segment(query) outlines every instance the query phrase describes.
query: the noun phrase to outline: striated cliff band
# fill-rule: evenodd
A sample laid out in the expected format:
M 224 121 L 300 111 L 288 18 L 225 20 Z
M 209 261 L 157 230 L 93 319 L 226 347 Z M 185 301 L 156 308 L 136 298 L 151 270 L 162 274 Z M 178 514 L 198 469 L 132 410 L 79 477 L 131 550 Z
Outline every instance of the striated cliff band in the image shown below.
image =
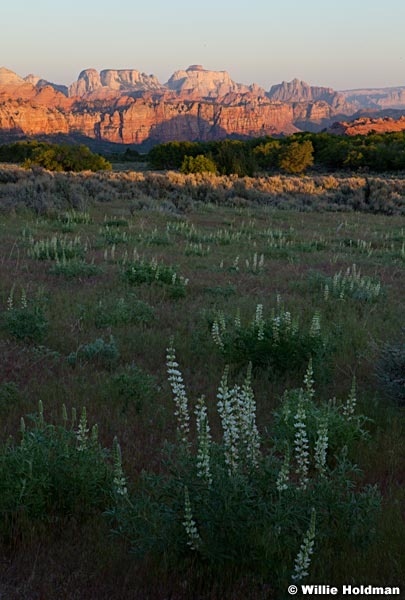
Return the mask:
M 328 88 L 311 86 L 297 79 L 274 86 L 267 92 L 256 84 L 248 86 L 234 82 L 226 71 L 209 71 L 198 65 L 192 65 L 188 69 L 176 71 L 164 85 L 156 77 L 133 69 L 118 70 L 106 69 L 99 72 L 94 69 L 82 70 L 77 81 L 68 87 L 50 82 L 31 74 L 23 78 L 5 68 L 0 68 L 0 136 L 4 139 L 61 134 L 86 136 L 96 141 L 148 146 L 171 140 L 218 140 L 228 136 L 247 137 L 293 133 L 300 130 L 316 131 L 330 126 L 337 120 L 345 121 L 359 110 L 359 94 L 340 93 Z M 388 97 L 398 104 L 398 93 Z

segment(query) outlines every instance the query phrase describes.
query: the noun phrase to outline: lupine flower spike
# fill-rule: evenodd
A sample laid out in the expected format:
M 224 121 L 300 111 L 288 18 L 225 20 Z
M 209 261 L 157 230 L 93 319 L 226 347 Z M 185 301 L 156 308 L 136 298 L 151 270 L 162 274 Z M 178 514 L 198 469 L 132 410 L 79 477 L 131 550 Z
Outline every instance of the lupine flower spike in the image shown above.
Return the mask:
M 306 415 L 303 400 L 301 395 L 299 402 L 296 415 L 294 420 L 295 436 L 294 444 L 295 448 L 295 456 L 297 465 L 296 472 L 299 476 L 299 482 L 301 487 L 305 489 L 308 482 L 309 458 L 309 450 L 308 452 L 309 445 L 306 428 Z
M 308 571 L 311 561 L 311 555 L 313 554 L 313 550 L 315 537 L 316 511 L 312 509 L 310 526 L 305 536 L 299 552 L 295 561 L 295 567 L 292 580 L 296 582 L 300 581 L 309 575 Z
M 210 469 L 210 454 L 211 440 L 210 429 L 208 421 L 207 408 L 205 403 L 204 396 L 201 396 L 198 401 L 195 411 L 198 443 L 197 458 L 197 476 L 207 482 L 208 486 L 211 486 L 212 482 L 212 477 Z
M 172 389 L 173 397 L 175 404 L 175 415 L 177 418 L 177 429 L 180 442 L 187 446 L 188 444 L 189 422 L 190 418 L 188 410 L 188 401 L 182 376 L 176 358 L 172 339 L 170 345 L 167 351 L 167 367 L 168 379 Z
M 195 522 L 192 515 L 192 511 L 188 488 L 185 486 L 184 490 L 185 496 L 185 511 L 183 525 L 185 528 L 188 540 L 187 539 L 187 543 L 191 549 L 196 550 L 200 547 L 201 543 L 201 539 Z

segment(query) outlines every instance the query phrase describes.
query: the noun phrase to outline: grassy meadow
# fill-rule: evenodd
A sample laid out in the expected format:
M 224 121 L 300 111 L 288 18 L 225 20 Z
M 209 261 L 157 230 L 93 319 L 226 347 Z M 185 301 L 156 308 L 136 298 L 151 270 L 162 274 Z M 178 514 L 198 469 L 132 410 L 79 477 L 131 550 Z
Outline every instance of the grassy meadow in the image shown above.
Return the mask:
M 405 468 L 403 371 L 405 255 L 404 180 L 371 178 L 365 204 L 362 177 L 277 177 L 259 180 L 172 174 L 120 173 L 65 175 L 7 167 L 0 169 L 0 475 L 0 535 L 0 597 L 8 600 L 45 599 L 283 598 L 294 573 L 308 583 L 405 586 Z M 250 415 L 257 425 L 256 441 L 246 441 L 247 455 L 228 454 L 237 446 L 224 438 L 226 400 L 218 411 L 220 379 L 223 398 L 256 399 Z M 192 457 L 204 447 L 212 447 L 211 472 L 204 480 Z M 181 434 L 184 381 L 190 420 L 185 444 Z M 308 576 L 296 561 L 302 544 L 308 556 Z M 167 377 L 167 349 L 173 345 L 172 380 Z M 229 384 L 241 386 L 232 397 L 223 380 L 227 364 Z M 392 384 L 402 367 L 402 384 Z M 397 371 L 391 347 L 399 353 Z M 309 524 L 316 511 L 315 531 Z M 202 394 L 205 408 L 197 409 Z

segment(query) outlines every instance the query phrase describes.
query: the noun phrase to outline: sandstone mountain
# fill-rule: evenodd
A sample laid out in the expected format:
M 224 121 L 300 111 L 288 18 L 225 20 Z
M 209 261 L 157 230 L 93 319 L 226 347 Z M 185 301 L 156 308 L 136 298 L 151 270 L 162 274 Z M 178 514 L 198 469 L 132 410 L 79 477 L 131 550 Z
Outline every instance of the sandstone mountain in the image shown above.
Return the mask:
M 206 70 L 200 65 L 191 65 L 186 71 L 180 70 L 175 72 L 168 81 L 166 85 L 169 89 L 178 92 L 179 94 L 203 98 L 217 98 L 233 92 L 240 93 L 245 93 L 250 91 L 249 87 L 242 84 L 235 83 L 226 71 L 214 71 Z
M 99 97 L 110 91 L 125 93 L 137 91 L 142 91 L 157 90 L 164 89 L 155 76 L 151 75 L 147 75 L 136 70 L 127 69 L 123 70 L 115 70 L 109 69 L 103 70 L 99 73 L 94 69 L 86 69 L 81 72 L 77 81 L 70 85 L 68 89 L 68 95 L 71 97 L 86 97 L 97 92 Z
M 345 99 L 343 96 L 331 88 L 311 86 L 305 82 L 298 79 L 294 79 L 290 82 L 283 81 L 281 84 L 273 85 L 268 94 L 269 98 L 284 102 L 291 102 L 295 103 L 302 102 L 310 102 L 323 101 L 335 107 L 344 105 Z
M 348 90 L 341 92 L 347 101 L 354 105 L 358 109 L 388 109 L 386 108 L 405 110 L 405 86 L 403 87 L 394 87 L 375 89 L 364 89 Z
M 269 92 L 254 84 L 250 86 L 234 82 L 226 71 L 209 71 L 198 65 L 193 65 L 183 71 L 176 71 L 164 86 L 155 77 L 133 69 L 105 70 L 86 69 L 81 72 L 77 81 L 67 87 L 51 83 L 34 75 L 23 78 L 4 68 L 0 68 L 0 135 L 3 139 L 61 134 L 68 136 L 84 136 L 99 143 L 106 142 L 141 145 L 146 148 L 153 144 L 173 140 L 217 140 L 230 136 L 245 137 L 294 133 L 300 130 L 316 131 L 329 126 L 336 121 L 346 121 L 358 108 L 348 97 L 329 88 L 314 87 L 296 79 L 271 88 Z

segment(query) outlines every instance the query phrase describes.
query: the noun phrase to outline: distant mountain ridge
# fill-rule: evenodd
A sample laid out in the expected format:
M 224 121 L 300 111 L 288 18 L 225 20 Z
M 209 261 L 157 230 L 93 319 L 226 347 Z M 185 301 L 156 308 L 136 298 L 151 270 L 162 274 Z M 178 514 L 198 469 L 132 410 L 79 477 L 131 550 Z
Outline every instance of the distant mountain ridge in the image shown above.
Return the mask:
M 332 126 L 335 121 L 347 122 L 350 117 L 360 115 L 360 111 L 388 110 L 392 106 L 405 110 L 405 87 L 389 88 L 382 90 L 350 90 L 341 93 L 327 87 L 312 86 L 298 79 L 273 85 L 268 92 L 256 84 L 248 85 L 235 82 L 226 71 L 205 70 L 201 65 L 192 65 L 186 69 L 176 71 L 164 85 L 156 77 L 134 69 L 84 69 L 77 80 L 68 86 L 53 83 L 31 74 L 24 78 L 5 68 L 0 68 L 0 135 L 3 139 L 47 135 L 85 136 L 96 141 L 149 146 L 153 144 L 173 140 L 214 140 L 232 136 L 243 138 L 267 135 L 290 134 L 301 130 L 318 131 Z

